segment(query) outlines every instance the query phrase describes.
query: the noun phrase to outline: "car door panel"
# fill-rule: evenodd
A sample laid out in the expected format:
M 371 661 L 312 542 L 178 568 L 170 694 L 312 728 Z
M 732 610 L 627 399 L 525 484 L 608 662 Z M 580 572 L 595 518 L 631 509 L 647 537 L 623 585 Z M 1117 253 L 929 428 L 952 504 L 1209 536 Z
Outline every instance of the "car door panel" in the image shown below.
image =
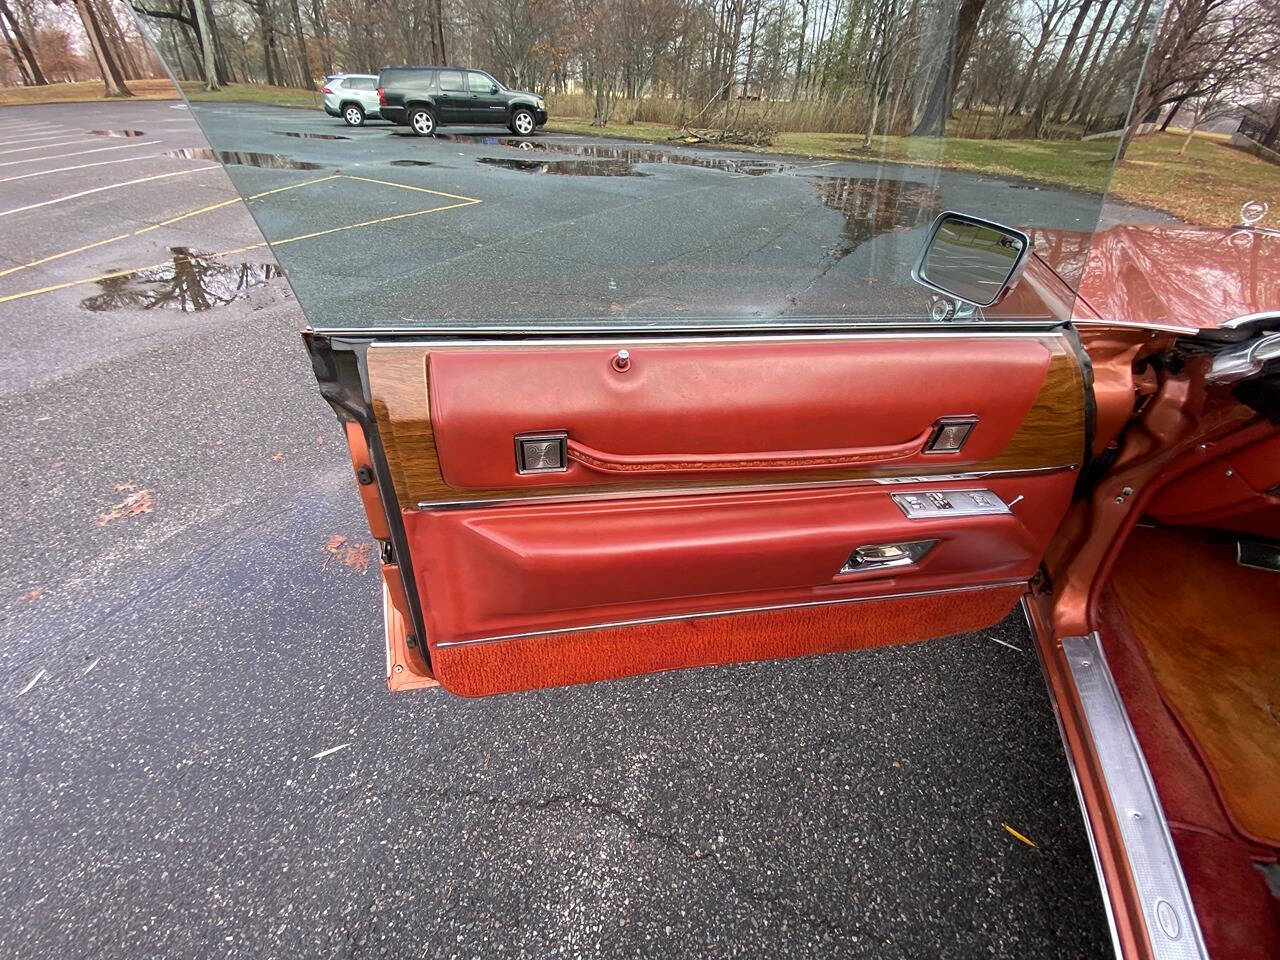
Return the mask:
M 752 606 L 831 601 L 900 591 L 919 592 L 1024 581 L 1033 575 L 1051 530 L 1043 521 L 1064 512 L 1072 485 L 1070 474 L 1054 473 L 966 483 L 870 484 L 852 489 L 824 489 L 485 507 L 468 510 L 413 511 L 405 518 L 415 551 L 415 576 L 432 600 L 427 634 L 438 646 L 515 633 Z M 964 518 L 908 519 L 888 494 L 908 489 L 915 493 L 965 488 L 986 490 L 1005 500 L 1022 499 L 1011 513 Z M 901 568 L 842 570 L 853 550 L 864 545 L 938 541 L 918 562 Z
M 613 484 L 652 477 L 683 477 L 796 473 L 891 464 L 896 469 L 942 460 L 961 466 L 991 460 L 1005 449 L 1037 399 L 1054 353 L 1044 342 L 959 338 L 921 343 L 909 340 L 866 341 L 853 351 L 837 341 L 631 346 L 625 372 L 613 368 L 614 351 L 604 346 L 433 350 L 428 361 L 431 419 L 444 484 L 456 490 Z M 566 429 L 570 464 L 565 472 L 517 474 L 511 452 L 514 435 Z M 924 448 L 939 418 L 974 416 L 979 419 L 959 454 L 926 454 Z M 999 382 L 999 390 L 972 375 L 974 369 Z
M 357 353 L 365 413 L 357 428 L 370 443 L 379 502 L 392 505 L 396 562 L 388 565 L 387 604 L 412 643 L 388 628 L 389 681 L 394 688 L 437 681 L 457 694 L 476 695 L 625 676 L 660 669 L 795 655 L 941 636 L 982 627 L 1002 617 L 1020 597 L 1068 503 L 1086 443 L 1086 389 L 1071 341 L 1060 333 L 992 334 L 950 332 L 843 336 L 545 337 L 520 341 L 341 337 L 336 349 Z M 891 495 L 982 491 L 1011 507 L 988 514 L 911 518 Z M 563 471 L 521 474 L 514 450 L 518 434 L 563 431 L 567 457 Z M 845 566 L 858 547 L 931 543 L 916 561 L 890 568 Z M 977 418 L 965 444 L 954 453 L 926 452 L 939 420 Z M 622 348 L 630 354 L 620 371 L 613 362 Z M 604 455 L 605 467 L 579 458 Z
M 432 671 L 442 687 L 457 695 L 473 697 L 614 679 L 669 670 L 840 652 L 916 642 L 985 628 L 1005 617 L 1026 591 L 1023 583 L 994 588 L 955 591 L 926 595 L 889 596 L 852 603 L 834 603 L 778 609 L 753 609 L 730 614 L 611 625 L 593 629 L 541 633 L 497 642 L 445 647 L 432 650 Z

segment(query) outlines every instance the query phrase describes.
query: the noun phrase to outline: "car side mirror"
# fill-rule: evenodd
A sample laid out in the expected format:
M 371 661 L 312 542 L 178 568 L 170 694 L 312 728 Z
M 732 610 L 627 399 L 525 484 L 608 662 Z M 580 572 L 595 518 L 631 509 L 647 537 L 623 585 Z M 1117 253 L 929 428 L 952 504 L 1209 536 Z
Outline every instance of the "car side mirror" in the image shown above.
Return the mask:
M 913 279 L 931 289 L 968 304 L 984 307 L 998 303 L 1015 285 L 1031 250 L 1031 238 L 1023 232 L 992 222 L 953 212 L 944 212 L 932 224 L 922 251 L 912 270 Z
M 490 92 L 492 94 L 496 94 L 500 91 L 497 85 L 491 85 Z

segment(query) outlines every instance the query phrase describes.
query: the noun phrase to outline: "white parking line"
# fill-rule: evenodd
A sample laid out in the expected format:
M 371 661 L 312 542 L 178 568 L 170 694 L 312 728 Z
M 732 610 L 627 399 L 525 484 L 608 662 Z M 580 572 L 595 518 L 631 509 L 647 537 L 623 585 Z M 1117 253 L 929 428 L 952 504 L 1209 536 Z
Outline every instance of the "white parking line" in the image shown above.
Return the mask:
M 71 157 L 110 151 L 135 148 L 144 145 L 152 145 L 162 142 L 156 139 L 149 141 L 140 141 L 116 146 L 106 147 L 60 154 L 56 157 L 37 157 L 1 162 L 0 167 L 26 163 L 65 159 Z
M 176 171 L 103 186 L 0 212 L 0 218 L 23 212 L 52 205 L 109 190 L 135 185 L 160 179 L 190 174 L 208 170 L 222 170 L 221 165 L 213 164 L 208 166 L 185 170 Z
M 39 136 L 10 140 L 7 139 L 2 142 L 6 146 L 10 146 L 15 144 L 30 143 L 45 140 L 62 138 L 75 135 L 61 132 L 55 133 L 47 133 Z
M 63 146 L 75 145 L 79 143 L 84 143 L 95 142 L 95 140 L 85 139 L 71 140 L 64 143 L 42 144 L 43 145 L 25 147 L 8 150 L 0 150 L 0 154 L 8 154 L 22 152 L 27 152 L 32 150 L 53 149 Z
M 21 174 L 0 179 L 0 183 L 8 182 L 94 167 L 131 162 L 146 159 L 162 158 L 164 154 L 149 154 L 147 155 L 93 162 Z

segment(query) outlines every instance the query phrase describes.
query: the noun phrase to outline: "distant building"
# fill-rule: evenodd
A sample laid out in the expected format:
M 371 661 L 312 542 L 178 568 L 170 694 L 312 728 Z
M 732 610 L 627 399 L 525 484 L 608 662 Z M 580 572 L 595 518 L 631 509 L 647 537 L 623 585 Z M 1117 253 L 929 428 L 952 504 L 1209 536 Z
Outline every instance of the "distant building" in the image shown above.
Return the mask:
M 1232 145 L 1245 149 L 1263 159 L 1280 164 L 1280 103 L 1268 103 L 1258 102 L 1244 107 L 1237 126 L 1231 137 Z

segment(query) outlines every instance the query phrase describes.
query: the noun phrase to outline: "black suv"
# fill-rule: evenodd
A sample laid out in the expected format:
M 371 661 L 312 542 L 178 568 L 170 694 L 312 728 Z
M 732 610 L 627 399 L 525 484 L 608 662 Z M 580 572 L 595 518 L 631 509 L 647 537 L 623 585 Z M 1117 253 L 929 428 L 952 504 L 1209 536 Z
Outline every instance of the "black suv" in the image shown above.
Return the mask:
M 547 121 L 545 102 L 541 96 L 529 92 L 509 90 L 485 72 L 466 68 L 429 66 L 423 67 L 383 67 L 377 79 L 381 118 L 400 124 L 406 124 L 419 136 L 432 136 L 437 126 L 454 125 L 499 124 L 522 136 L 529 136 Z

